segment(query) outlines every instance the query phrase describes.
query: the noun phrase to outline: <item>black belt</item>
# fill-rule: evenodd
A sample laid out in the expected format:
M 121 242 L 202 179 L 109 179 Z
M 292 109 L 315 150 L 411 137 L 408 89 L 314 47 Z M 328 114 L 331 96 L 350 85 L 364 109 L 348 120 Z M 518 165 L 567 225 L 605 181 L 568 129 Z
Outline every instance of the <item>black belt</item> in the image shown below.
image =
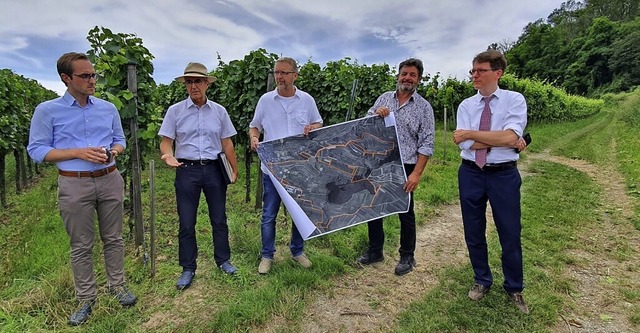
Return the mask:
M 178 162 L 185 164 L 183 165 L 192 165 L 190 166 L 197 165 L 213 165 L 217 163 L 217 160 L 210 160 L 208 159 L 198 160 L 178 159 L 177 158 Z
M 475 162 L 470 160 L 462 159 L 462 164 L 474 167 L 478 169 L 480 169 L 487 172 L 495 172 L 513 169 L 517 167 L 517 161 L 512 161 L 500 163 L 486 163 L 483 168 L 480 168 Z

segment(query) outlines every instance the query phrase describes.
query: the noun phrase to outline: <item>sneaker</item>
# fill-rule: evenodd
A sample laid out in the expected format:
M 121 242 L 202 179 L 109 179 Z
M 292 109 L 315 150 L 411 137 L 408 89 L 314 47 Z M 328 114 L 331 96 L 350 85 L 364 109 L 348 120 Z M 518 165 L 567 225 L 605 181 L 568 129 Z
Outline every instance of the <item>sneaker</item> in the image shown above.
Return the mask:
M 413 268 L 416 264 L 415 260 L 413 256 L 402 256 L 400 260 L 395 269 L 395 274 L 400 276 L 408 273 L 413 270 Z
M 109 292 L 119 301 L 122 306 L 130 306 L 134 305 L 137 301 L 136 297 L 127 287 L 123 285 L 124 286 L 109 287 Z
M 523 298 L 522 294 L 520 292 L 516 292 L 512 293 L 507 292 L 507 295 L 520 311 L 526 314 L 527 314 L 529 313 L 529 309 Z
M 305 268 L 309 268 L 312 266 L 312 262 L 308 259 L 306 255 L 304 253 L 297 256 L 293 256 L 292 259 L 297 262 L 303 267 Z
M 375 263 L 380 262 L 384 260 L 384 256 L 382 253 L 378 253 L 366 252 L 365 253 L 356 259 L 356 262 L 361 265 L 369 265 Z
M 468 294 L 468 296 L 471 300 L 478 301 L 484 297 L 489 291 L 491 287 L 482 285 L 476 283 L 476 284 L 473 285 Z
M 176 284 L 176 288 L 179 290 L 183 290 L 189 288 L 195 275 L 195 272 L 186 270 L 184 271 L 183 271 L 178 280 Z
M 265 258 L 263 257 L 260 262 L 258 269 L 259 274 L 268 274 L 270 270 L 273 259 Z
M 73 326 L 77 326 L 85 323 L 88 319 L 92 312 L 92 307 L 94 303 L 93 299 L 88 301 L 81 301 L 79 306 L 77 310 L 70 317 L 69 321 L 69 325 Z
M 222 263 L 219 267 L 223 272 L 229 275 L 234 275 L 238 270 L 237 268 L 228 261 L 226 261 Z

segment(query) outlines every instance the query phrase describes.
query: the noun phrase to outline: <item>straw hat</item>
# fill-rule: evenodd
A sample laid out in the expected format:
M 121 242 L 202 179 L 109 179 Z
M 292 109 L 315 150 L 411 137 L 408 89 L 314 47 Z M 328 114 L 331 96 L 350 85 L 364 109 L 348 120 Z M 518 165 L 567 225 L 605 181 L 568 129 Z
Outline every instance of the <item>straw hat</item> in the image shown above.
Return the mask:
M 184 82 L 186 77 L 192 77 L 196 78 L 198 77 L 207 78 L 209 83 L 215 82 L 216 77 L 209 75 L 207 69 L 203 64 L 195 62 L 190 62 L 186 67 L 183 75 L 175 78 L 176 81 L 180 82 Z

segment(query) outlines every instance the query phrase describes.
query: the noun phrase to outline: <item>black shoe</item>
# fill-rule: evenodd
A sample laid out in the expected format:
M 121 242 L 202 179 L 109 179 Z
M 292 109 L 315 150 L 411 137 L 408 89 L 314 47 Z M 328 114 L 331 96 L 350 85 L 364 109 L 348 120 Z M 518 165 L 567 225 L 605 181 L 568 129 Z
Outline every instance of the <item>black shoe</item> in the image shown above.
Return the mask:
M 402 256 L 400 260 L 395 269 L 395 274 L 398 275 L 403 275 L 408 273 L 413 270 L 413 268 L 416 264 L 415 260 L 413 256 Z
M 73 326 L 77 326 L 82 324 L 87 321 L 92 312 L 92 307 L 94 303 L 93 299 L 88 301 L 81 301 L 79 306 L 77 310 L 70 317 L 69 321 L 69 325 Z
M 195 272 L 191 271 L 183 271 L 178 280 L 176 284 L 176 288 L 179 290 L 183 290 L 187 288 L 191 285 L 193 277 L 195 276 Z
M 384 260 L 384 255 L 381 253 L 376 253 L 366 252 L 358 258 L 356 260 L 357 263 L 361 265 L 369 265 L 378 262 L 380 262 Z

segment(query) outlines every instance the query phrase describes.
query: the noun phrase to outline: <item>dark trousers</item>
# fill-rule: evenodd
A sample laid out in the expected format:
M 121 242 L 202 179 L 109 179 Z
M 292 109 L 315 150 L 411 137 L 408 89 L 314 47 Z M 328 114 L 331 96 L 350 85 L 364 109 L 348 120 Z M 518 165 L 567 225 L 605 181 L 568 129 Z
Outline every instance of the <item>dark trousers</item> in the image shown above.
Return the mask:
M 410 195 L 410 203 L 408 212 L 398 214 L 400 222 L 400 247 L 399 252 L 401 257 L 406 256 L 414 256 L 416 244 L 416 228 L 414 208 L 414 201 L 413 194 Z M 375 253 L 382 254 L 385 239 L 383 227 L 383 218 L 368 221 L 369 251 L 371 253 Z M 414 170 L 415 164 L 404 164 L 406 174 L 409 175 Z
M 208 165 L 184 165 L 176 169 L 176 177 L 174 182 L 179 220 L 179 263 L 183 270 L 196 271 L 198 251 L 196 239 L 196 221 L 201 192 L 204 192 L 208 208 L 210 222 L 212 227 L 212 232 L 215 264 L 219 265 L 230 259 L 230 248 L 228 236 L 228 228 L 226 214 L 226 197 L 227 185 L 224 181 L 218 164 Z
M 493 277 L 489 266 L 486 236 L 486 216 L 487 200 L 491 205 L 494 221 L 502 249 L 501 259 L 504 278 L 503 288 L 508 292 L 521 292 L 523 288 L 523 266 L 521 240 L 521 216 L 520 197 L 521 177 L 516 167 L 505 170 L 491 172 L 481 170 L 476 166 L 461 164 L 458 175 L 460 200 L 465 237 L 470 259 L 474 272 L 475 283 L 487 286 L 493 285 Z

